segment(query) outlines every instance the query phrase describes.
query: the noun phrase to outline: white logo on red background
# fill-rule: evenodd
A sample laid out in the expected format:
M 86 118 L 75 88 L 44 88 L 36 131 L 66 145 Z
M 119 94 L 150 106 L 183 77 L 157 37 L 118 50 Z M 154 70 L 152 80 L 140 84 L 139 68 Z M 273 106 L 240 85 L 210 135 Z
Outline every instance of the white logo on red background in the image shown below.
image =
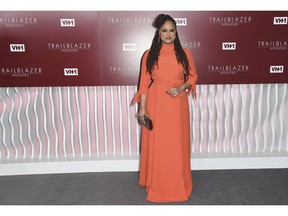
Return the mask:
M 278 41 L 258 41 L 258 48 L 268 48 L 272 50 L 286 50 L 288 46 L 288 45 L 287 41 L 280 41 L 276 40 Z
M 10 51 L 13 52 L 25 52 L 25 45 L 23 44 L 10 44 Z
M 218 24 L 224 26 L 239 26 L 239 24 L 248 24 L 252 23 L 252 17 L 250 16 L 235 16 L 237 17 L 231 16 L 222 16 L 218 17 L 212 16 L 213 17 L 209 17 L 210 24 Z
M 107 20 L 109 24 L 118 24 L 122 26 L 120 27 L 135 27 L 141 24 L 151 24 L 152 20 L 150 17 L 108 17 Z
M 75 27 L 75 19 L 60 19 L 61 27 Z
M 123 46 L 123 51 L 136 51 L 137 50 L 136 45 L 135 43 L 124 43 Z
M 90 50 L 92 46 L 92 44 L 88 42 L 71 43 L 71 42 L 62 43 L 54 42 L 49 42 L 48 45 L 48 50 L 51 50 L 65 52 L 77 52 L 81 50 Z
M 236 50 L 236 42 L 223 42 L 222 45 L 222 50 Z
M 174 18 L 175 21 L 177 26 L 187 26 L 187 18 Z
M 109 69 L 110 73 L 114 73 L 124 75 L 134 75 L 139 74 L 139 69 L 138 67 L 128 66 L 115 65 L 113 66 L 109 66 Z
M 0 25 L 5 25 L 5 27 L 25 27 L 27 25 L 36 25 L 37 23 L 37 18 L 35 17 L 0 17 Z
M 201 42 L 199 41 L 186 41 L 182 43 L 181 43 L 183 48 L 200 48 L 201 46 Z
M 276 25 L 284 25 L 288 24 L 288 17 L 274 17 L 274 19 L 273 24 Z
M 275 65 L 277 66 L 273 65 L 275 66 L 270 66 L 270 73 L 283 73 L 284 71 L 284 66 L 282 65 Z
M 64 68 L 64 75 L 67 76 L 78 76 L 78 68 Z
M 250 66 L 245 64 L 241 64 L 237 65 L 209 65 L 208 68 L 208 72 L 210 72 L 222 74 L 232 74 L 230 75 L 236 74 L 240 72 L 249 72 L 250 68 Z

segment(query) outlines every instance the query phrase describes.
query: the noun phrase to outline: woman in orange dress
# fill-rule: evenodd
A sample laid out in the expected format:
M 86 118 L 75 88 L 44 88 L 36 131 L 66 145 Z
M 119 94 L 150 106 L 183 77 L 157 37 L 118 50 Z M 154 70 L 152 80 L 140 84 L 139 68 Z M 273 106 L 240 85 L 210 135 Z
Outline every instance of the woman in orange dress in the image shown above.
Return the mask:
M 147 196 L 147 200 L 154 202 L 179 202 L 188 200 L 192 190 L 192 179 L 190 163 L 190 125 L 188 97 L 191 90 L 196 99 L 196 83 L 198 76 L 196 72 L 193 58 L 188 49 L 183 49 L 178 36 L 175 19 L 168 15 L 161 14 L 154 20 L 154 26 L 156 30 L 152 43 L 151 48 L 144 53 L 141 64 L 141 71 L 139 87 L 138 91 L 135 96 L 133 103 L 139 102 L 138 119 L 144 123 L 144 116 L 149 117 L 153 123 L 153 129 L 149 130 L 142 126 L 141 150 L 139 184 L 146 187 Z

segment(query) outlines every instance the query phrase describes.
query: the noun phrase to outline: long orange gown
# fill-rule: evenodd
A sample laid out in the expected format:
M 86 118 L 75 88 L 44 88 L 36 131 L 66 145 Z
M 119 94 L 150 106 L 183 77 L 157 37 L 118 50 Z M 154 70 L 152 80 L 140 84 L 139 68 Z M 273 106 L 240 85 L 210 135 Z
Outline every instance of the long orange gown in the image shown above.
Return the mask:
M 153 130 L 150 131 L 142 126 L 141 154 L 140 159 L 140 164 L 139 185 L 146 187 L 147 196 L 146 200 L 154 202 L 178 202 L 188 200 L 192 192 L 192 179 L 190 163 L 190 124 L 188 98 L 190 91 L 193 91 L 194 97 L 196 97 L 196 82 L 198 77 L 192 55 L 188 49 L 184 49 L 190 65 L 190 74 L 187 80 L 191 83 L 192 87 L 189 91 L 183 91 L 177 96 L 173 98 L 165 92 L 169 89 L 181 85 L 184 81 L 184 68 L 177 61 L 174 49 L 174 44 L 163 44 L 161 48 L 158 60 L 158 68 L 155 66 L 151 76 L 146 70 L 146 61 L 149 50 L 145 52 L 142 60 L 141 67 L 140 83 L 138 91 L 135 96 L 133 103 L 140 102 L 140 94 L 147 94 L 146 105 L 146 110 L 153 123 Z

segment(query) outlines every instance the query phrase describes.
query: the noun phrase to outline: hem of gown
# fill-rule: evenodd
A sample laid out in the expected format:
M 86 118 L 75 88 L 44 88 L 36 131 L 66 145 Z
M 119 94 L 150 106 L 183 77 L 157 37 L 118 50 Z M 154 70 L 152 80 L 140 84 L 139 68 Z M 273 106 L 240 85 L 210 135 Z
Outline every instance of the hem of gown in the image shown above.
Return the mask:
M 174 199 L 172 200 L 164 200 L 166 199 L 162 200 L 159 200 L 146 198 L 146 200 L 151 202 L 158 203 L 165 203 L 180 202 L 184 202 L 189 200 L 189 197 L 188 197 L 184 199 L 181 199 L 177 200 L 179 199 L 175 200 Z
M 146 199 L 146 200 L 151 202 L 160 203 L 178 202 L 183 202 L 188 201 L 190 196 L 191 196 L 192 192 L 193 191 L 191 191 L 189 196 L 185 197 L 186 198 L 174 199 L 152 199 L 148 197 L 149 196 L 148 194 Z M 149 190 L 149 189 L 145 184 L 138 183 L 140 186 L 145 187 L 147 194 Z

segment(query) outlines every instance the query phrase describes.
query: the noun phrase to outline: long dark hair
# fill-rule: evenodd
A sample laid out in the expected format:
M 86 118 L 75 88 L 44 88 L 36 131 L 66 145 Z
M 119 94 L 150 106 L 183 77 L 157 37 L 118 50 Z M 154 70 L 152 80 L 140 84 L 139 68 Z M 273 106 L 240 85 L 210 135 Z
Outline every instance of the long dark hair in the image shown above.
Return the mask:
M 149 54 L 148 55 L 146 63 L 147 71 L 151 74 L 154 68 L 154 66 L 158 66 L 158 59 L 159 55 L 162 45 L 162 43 L 159 36 L 159 31 L 162 26 L 166 21 L 172 21 L 176 29 L 176 24 L 175 20 L 169 15 L 161 14 L 154 19 L 153 25 L 156 29 L 154 37 L 152 41 L 152 45 L 151 45 Z M 189 74 L 189 70 L 190 68 L 188 60 L 185 52 L 183 49 L 179 39 L 178 32 L 177 30 L 176 33 L 176 37 L 174 41 L 174 47 L 175 53 L 178 63 L 181 63 L 183 67 L 185 70 L 185 76 L 186 78 Z

